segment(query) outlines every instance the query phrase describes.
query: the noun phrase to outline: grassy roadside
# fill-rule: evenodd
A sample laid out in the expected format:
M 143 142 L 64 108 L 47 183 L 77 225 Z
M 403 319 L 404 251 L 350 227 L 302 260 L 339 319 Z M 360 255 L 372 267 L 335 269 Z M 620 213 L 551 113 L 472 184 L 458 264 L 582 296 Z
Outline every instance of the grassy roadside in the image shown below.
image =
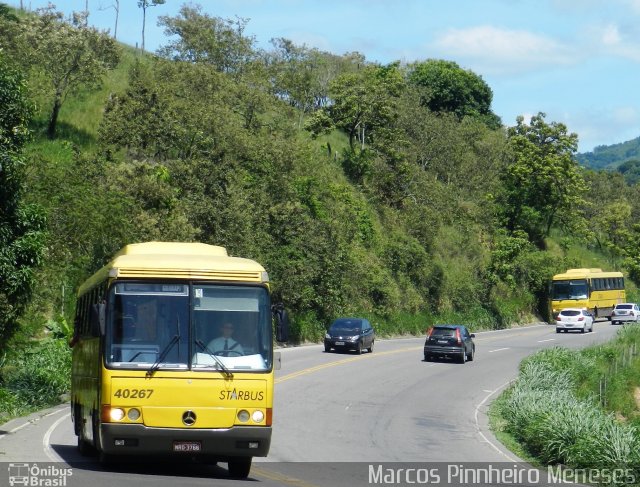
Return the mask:
M 20 349 L 19 353 L 15 351 L 5 352 L 0 358 L 0 424 L 12 419 L 65 401 L 70 388 L 71 351 L 68 345 L 67 326 L 52 321 L 47 324 L 47 334 L 40 339 L 32 341 L 27 347 Z
M 601 470 L 632 469 L 636 478 L 640 478 L 640 410 L 638 402 L 638 387 L 640 383 L 640 326 L 628 325 L 621 328 L 616 338 L 609 342 L 577 351 L 559 347 L 541 351 L 523 360 L 518 379 L 492 404 L 489 415 L 491 426 L 498 439 L 517 455 L 537 466 L 558 465 L 572 469 L 597 469 Z

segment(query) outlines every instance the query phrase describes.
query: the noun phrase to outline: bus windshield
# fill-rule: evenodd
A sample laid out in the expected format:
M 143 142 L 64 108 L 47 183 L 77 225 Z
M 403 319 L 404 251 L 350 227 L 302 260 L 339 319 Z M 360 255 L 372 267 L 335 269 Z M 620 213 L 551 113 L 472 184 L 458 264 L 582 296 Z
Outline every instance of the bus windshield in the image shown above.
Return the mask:
M 263 287 L 247 286 L 230 286 L 207 284 L 194 284 L 119 282 L 111 288 L 108 303 L 105 346 L 107 366 L 142 370 L 173 369 L 240 371 L 261 371 L 270 370 L 272 345 L 270 304 L 267 290 Z
M 572 280 L 554 281 L 552 287 L 552 300 L 571 300 L 584 299 L 588 298 L 588 287 L 586 279 L 579 279 L 577 280 Z

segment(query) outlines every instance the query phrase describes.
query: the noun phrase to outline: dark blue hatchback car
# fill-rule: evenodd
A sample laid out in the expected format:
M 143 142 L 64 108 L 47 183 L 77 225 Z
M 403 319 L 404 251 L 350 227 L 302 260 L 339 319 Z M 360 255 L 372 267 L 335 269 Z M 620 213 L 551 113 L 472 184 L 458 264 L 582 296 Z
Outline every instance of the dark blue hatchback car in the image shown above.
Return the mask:
M 324 348 L 326 353 L 332 349 L 339 350 L 354 350 L 359 354 L 365 349 L 372 353 L 374 347 L 375 333 L 373 328 L 368 320 L 363 318 L 337 318 L 331 325 L 325 335 L 324 342 Z
M 475 345 L 473 341 L 475 335 L 469 332 L 465 325 L 436 325 L 429 330 L 424 346 L 424 360 L 429 361 L 434 357 L 450 357 L 456 359 L 462 363 L 473 360 L 475 355 Z

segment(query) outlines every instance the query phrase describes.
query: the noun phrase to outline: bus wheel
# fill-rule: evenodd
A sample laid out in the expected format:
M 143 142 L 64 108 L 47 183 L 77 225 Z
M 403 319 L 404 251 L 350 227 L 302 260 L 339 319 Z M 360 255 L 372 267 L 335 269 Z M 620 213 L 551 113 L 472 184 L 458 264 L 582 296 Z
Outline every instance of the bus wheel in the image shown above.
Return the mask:
M 251 467 L 252 457 L 238 457 L 228 461 L 228 472 L 230 477 L 236 479 L 244 479 L 248 477 Z
M 74 409 L 74 426 L 77 437 L 77 449 L 81 456 L 88 456 L 95 452 L 92 447 L 92 446 L 86 439 L 84 433 L 84 428 L 82 422 L 82 417 L 80 407 L 76 406 Z

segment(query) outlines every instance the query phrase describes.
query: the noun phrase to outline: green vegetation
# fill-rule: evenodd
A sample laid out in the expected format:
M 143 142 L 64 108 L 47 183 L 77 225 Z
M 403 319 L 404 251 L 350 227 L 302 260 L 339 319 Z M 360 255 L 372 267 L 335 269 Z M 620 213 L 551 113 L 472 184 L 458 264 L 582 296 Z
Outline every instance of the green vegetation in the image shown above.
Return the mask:
M 12 336 L 17 327 L 17 321 L 29 303 L 35 284 L 34 274 L 42 259 L 44 240 L 44 215 L 38 206 L 25 203 L 24 169 L 22 157 L 22 150 L 29 134 L 27 125 L 33 108 L 26 96 L 26 86 L 23 78 L 18 72 L 4 65 L 0 50 L 0 132 L 0 345 Z
M 586 167 L 598 170 L 605 170 L 610 171 L 616 174 L 621 174 L 627 184 L 632 186 L 637 185 L 640 180 L 640 137 L 630 141 L 613 145 L 596 147 L 593 152 L 583 153 L 576 154 L 576 158 L 580 164 Z
M 587 167 L 595 169 L 615 169 L 627 160 L 633 159 L 637 160 L 640 155 L 640 137 L 622 143 L 605 146 L 598 146 L 591 152 L 577 154 L 576 156 L 579 162 Z
M 2 386 L 0 390 L 0 423 L 14 417 L 58 403 L 65 400 L 70 387 L 71 351 L 68 345 L 68 338 L 61 326 L 55 322 L 48 322 L 47 327 L 47 336 L 34 343 L 21 347 L 20 354 L 4 354 L 0 359 L 0 365 L 2 372 Z
M 542 350 L 521 362 L 519 379 L 492 405 L 493 423 L 509 444 L 516 442 L 518 449 L 527 457 L 542 465 L 562 465 L 572 469 L 586 468 L 603 469 L 626 468 L 638 468 L 640 447 L 640 398 L 637 393 L 640 382 L 640 327 L 624 326 L 614 341 L 579 351 L 557 348 Z
M 257 50 L 254 39 L 243 34 L 247 21 L 209 17 L 198 6 L 184 5 L 177 16 L 159 19 L 169 38 L 155 56 L 114 44 L 105 34 L 89 29 L 81 16 L 65 20 L 50 8 L 33 17 L 0 7 L 0 83 L 2 136 L 21 138 L 17 146 L 2 145 L 2 192 L 7 188 L 11 207 L 0 215 L 0 319 L 1 385 L 23 384 L 7 366 L 48 340 L 45 323 L 74 323 L 74 292 L 80 283 L 126 243 L 151 240 L 196 241 L 226 246 L 231 254 L 257 259 L 267 267 L 274 286 L 274 299 L 283 301 L 292 314 L 294 341 L 317 341 L 330 321 L 340 315 L 367 315 L 382 335 L 420 333 L 437 320 L 467 322 L 473 330 L 499 328 L 546 318 L 547 281 L 554 273 L 586 264 L 583 254 L 589 253 L 589 266 L 626 270 L 630 288 L 640 275 L 640 186 L 627 183 L 620 174 L 584 170 L 575 159 L 577 136 L 541 114 L 507 128 L 491 110 L 492 91 L 480 76 L 449 61 L 428 60 L 411 65 L 370 63 L 360 52 L 337 55 L 275 38 L 269 51 Z M 15 100 L 19 122 L 2 118 Z M 68 76 L 52 78 L 56 67 L 66 67 Z M 138 2 L 143 9 L 162 2 Z M 91 58 L 96 64 L 69 61 Z

